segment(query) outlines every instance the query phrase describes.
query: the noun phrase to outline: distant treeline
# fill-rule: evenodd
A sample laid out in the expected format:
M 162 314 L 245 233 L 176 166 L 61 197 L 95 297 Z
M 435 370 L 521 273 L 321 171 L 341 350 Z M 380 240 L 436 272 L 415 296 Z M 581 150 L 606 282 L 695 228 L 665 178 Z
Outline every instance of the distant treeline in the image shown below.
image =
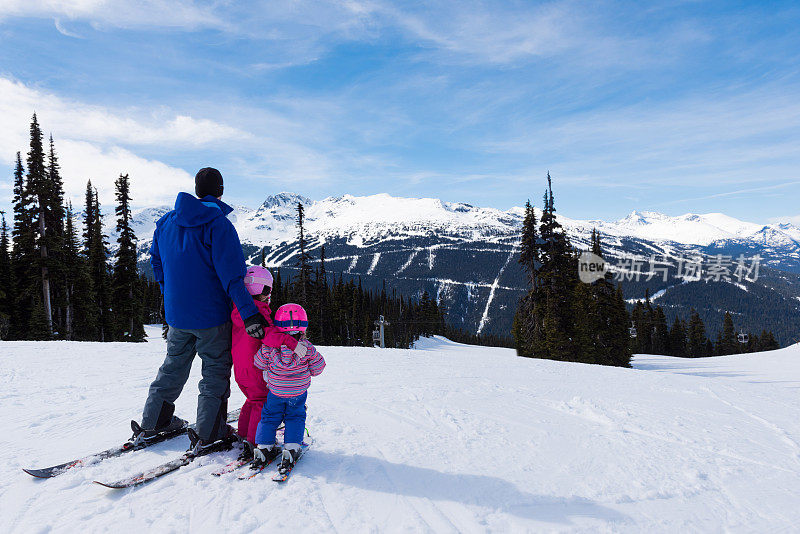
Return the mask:
M 765 351 L 778 349 L 779 345 L 771 331 L 762 331 L 760 335 L 750 332 L 736 331 L 730 312 L 725 312 L 722 330 L 718 332 L 716 340 L 712 341 L 707 335 L 705 325 L 699 314 L 693 308 L 688 321 L 676 316 L 671 326 L 667 325 L 666 314 L 661 306 L 653 307 L 648 293 L 644 300 L 635 303 L 632 313 L 631 341 L 633 353 L 664 354 L 683 357 L 703 357 Z

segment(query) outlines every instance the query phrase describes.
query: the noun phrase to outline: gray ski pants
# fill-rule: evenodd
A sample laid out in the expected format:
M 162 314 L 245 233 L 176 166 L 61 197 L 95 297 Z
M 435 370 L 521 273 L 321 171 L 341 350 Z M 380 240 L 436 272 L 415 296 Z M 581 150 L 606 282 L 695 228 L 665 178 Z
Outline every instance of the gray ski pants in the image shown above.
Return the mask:
M 207 329 L 180 329 L 170 326 L 167 337 L 167 354 L 165 359 L 149 389 L 148 397 L 143 410 L 142 429 L 153 429 L 166 423 L 171 419 L 175 401 L 179 396 L 188 378 L 195 355 L 199 353 L 202 363 L 202 377 L 199 383 L 199 394 L 197 410 L 196 429 L 200 438 L 204 440 L 216 439 L 226 433 L 227 401 L 230 395 L 230 379 L 232 366 L 231 345 L 231 322 Z

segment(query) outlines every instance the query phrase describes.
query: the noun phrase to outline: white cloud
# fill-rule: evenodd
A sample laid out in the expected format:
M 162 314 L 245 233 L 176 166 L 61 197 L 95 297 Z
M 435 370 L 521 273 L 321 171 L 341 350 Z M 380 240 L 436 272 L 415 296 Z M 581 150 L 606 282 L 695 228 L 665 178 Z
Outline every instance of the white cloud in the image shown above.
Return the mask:
M 98 27 L 136 28 L 141 27 L 169 27 L 191 29 L 206 27 L 225 27 L 224 23 L 214 15 L 211 7 L 198 6 L 195 2 L 184 0 L 138 0 L 134 2 L 123 0 L 4 0 L 0 5 L 0 19 L 7 17 L 48 17 L 87 21 Z
M 603 176 L 603 180 L 636 184 L 694 186 L 712 184 L 726 185 L 769 186 L 797 179 L 796 161 L 800 139 L 800 105 L 796 100 L 797 86 L 764 86 L 754 90 L 728 94 L 723 92 L 706 94 L 668 101 L 639 103 L 615 108 L 550 118 L 533 119 L 522 114 L 494 140 L 477 140 L 479 150 L 544 159 L 570 174 Z
M 249 138 L 249 134 L 238 129 L 206 119 L 197 119 L 183 115 L 172 115 L 165 111 L 157 112 L 137 110 L 113 111 L 104 108 L 62 98 L 48 92 L 30 87 L 16 81 L 0 77 L 0 114 L 7 124 L 26 124 L 34 110 L 40 115 L 47 118 L 47 128 L 61 136 L 104 143 L 123 143 L 137 145 L 175 145 L 196 147 L 227 140 L 240 141 Z M 3 143 L 3 136 L 13 135 L 12 131 L 0 132 L 0 150 L 4 150 L 8 143 Z M 0 158 L 7 159 L 7 154 L 0 154 Z M 13 146 L 19 146 L 19 137 Z M 14 133 L 25 135 L 23 131 Z
M 132 108 L 110 109 L 67 99 L 0 76 L 0 116 L 4 117 L 4 128 L 0 129 L 0 162 L 12 167 L 17 151 L 21 151 L 24 159 L 29 142 L 28 131 L 31 115 L 35 110 L 45 134 L 53 132 L 68 196 L 81 204 L 87 178 L 91 180 L 100 192 L 102 202 L 107 205 L 113 202 L 113 182 L 120 173 L 130 173 L 132 180 L 132 197 L 136 206 L 170 203 L 178 190 L 193 190 L 191 176 L 184 170 L 141 154 L 145 152 L 167 153 L 205 163 L 210 156 L 229 181 L 227 195 L 245 204 L 253 194 L 258 200 L 272 188 L 308 188 L 339 179 L 347 179 L 354 168 L 378 168 L 380 163 L 337 148 L 340 138 L 339 106 L 324 100 L 274 100 L 259 108 L 212 104 L 199 102 L 190 107 L 220 113 L 247 131 L 208 119 L 172 113 L 168 108 L 161 108 L 156 112 Z
M 17 150 L 25 154 L 28 144 L 28 127 L 32 113 L 36 111 L 45 134 L 52 131 L 56 138 L 56 149 L 60 159 L 67 196 L 81 202 L 87 179 L 91 179 L 100 192 L 102 203 L 109 205 L 113 200 L 113 182 L 120 173 L 129 173 L 132 178 L 132 194 L 135 205 L 142 205 L 169 202 L 179 190 L 192 190 L 191 176 L 185 171 L 156 160 L 145 158 L 120 145 L 148 147 L 172 146 L 177 150 L 189 148 L 201 149 L 214 143 L 241 141 L 252 137 L 245 132 L 207 119 L 197 119 L 182 115 L 170 115 L 165 111 L 158 113 L 139 112 L 147 116 L 144 120 L 133 116 L 134 110 L 118 112 L 61 98 L 45 91 L 31 88 L 21 83 L 0 77 L 0 114 L 4 119 L 4 126 L 0 131 L 0 161 L 12 166 Z
M 67 29 L 57 17 L 54 22 L 55 28 L 63 35 L 69 37 L 77 38 L 80 39 L 84 37 Z
M 292 2 L 264 0 L 244 2 L 196 2 L 189 0 L 140 0 L 133 2 L 122 0 L 6 0 L 0 4 L 0 20 L 16 16 L 56 19 L 59 31 L 69 36 L 77 35 L 59 24 L 59 19 L 87 23 L 100 30 L 115 28 L 200 30 L 213 29 L 227 34 L 269 41 L 269 60 L 255 62 L 255 68 L 261 70 L 308 63 L 317 59 L 339 41 L 374 41 L 388 35 L 398 34 L 429 52 L 449 54 L 453 58 L 484 63 L 505 64 L 534 57 L 548 57 L 566 53 L 589 57 L 592 64 L 631 63 L 646 47 L 639 39 L 623 37 L 605 27 L 598 14 L 599 7 L 564 0 L 535 5 L 529 2 L 489 2 L 478 0 L 442 0 L 419 3 L 402 3 L 380 0 L 296 0 Z M 672 32 L 671 45 L 685 37 L 697 37 L 686 32 Z
M 107 211 L 114 203 L 114 182 L 120 174 L 129 174 L 131 181 L 131 196 L 135 206 L 144 206 L 170 204 L 179 191 L 193 191 L 194 185 L 193 177 L 185 171 L 155 160 L 148 160 L 120 147 L 112 147 L 105 149 L 84 141 L 65 140 L 58 143 L 57 149 L 67 195 L 77 207 L 83 205 L 83 195 L 88 179 L 97 188 L 101 202 Z

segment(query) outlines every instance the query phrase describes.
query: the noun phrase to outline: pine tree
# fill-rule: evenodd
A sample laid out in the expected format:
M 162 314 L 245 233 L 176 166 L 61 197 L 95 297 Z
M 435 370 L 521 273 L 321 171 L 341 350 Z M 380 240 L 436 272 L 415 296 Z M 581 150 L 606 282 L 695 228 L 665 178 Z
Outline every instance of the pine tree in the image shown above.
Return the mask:
M 65 295 L 65 288 L 61 282 L 64 278 L 63 267 L 64 261 L 62 255 L 64 244 L 65 211 L 64 202 L 63 181 L 60 174 L 60 166 L 54 145 L 52 133 L 49 138 L 49 149 L 47 155 L 47 179 L 44 197 L 46 206 L 44 211 L 47 234 L 44 239 L 47 249 L 47 267 L 49 278 L 53 281 L 50 285 L 53 326 L 55 331 L 60 332 L 64 329 L 65 312 L 64 308 L 66 304 Z
M 109 305 L 110 301 L 110 294 L 107 260 L 108 255 L 106 237 L 102 231 L 102 218 L 101 209 L 96 189 L 92 188 L 91 181 L 87 182 L 85 215 L 84 246 L 87 259 L 87 267 L 94 291 L 97 322 L 97 329 L 92 339 L 102 341 L 111 340 L 113 329 L 113 323 Z
M 27 334 L 26 339 L 39 341 L 51 339 L 50 327 L 48 323 L 44 306 L 41 299 L 41 295 L 37 294 L 34 297 L 34 302 L 32 312 L 27 327 Z
M 33 221 L 33 216 L 35 205 L 25 174 L 20 155 L 17 151 L 14 175 L 13 198 L 14 220 L 12 234 L 13 245 L 12 250 L 12 275 L 15 282 L 13 307 L 15 312 L 12 316 L 10 328 L 12 339 L 27 339 L 28 327 L 35 303 L 36 294 L 41 295 L 33 267 L 37 264 L 36 249 L 36 233 Z
M 327 328 L 330 316 L 330 292 L 327 278 L 325 245 L 323 243 L 320 249 L 320 265 L 317 271 L 314 292 L 316 296 L 317 311 L 315 320 L 318 324 L 316 334 L 320 344 L 329 344 L 328 333 L 329 329 Z
M 738 341 L 737 334 L 734 327 L 731 314 L 726 310 L 723 321 L 723 328 L 720 337 L 719 351 L 721 355 L 725 355 L 736 354 L 740 352 L 740 347 Z
M 9 233 L 4 211 L 0 211 L 0 216 L 2 219 L 2 225 L 0 228 L 0 340 L 7 339 L 9 334 L 10 326 L 10 320 L 13 310 L 14 294 L 10 252 L 9 249 Z
M 311 294 L 311 269 L 310 264 L 311 258 L 307 251 L 308 245 L 305 235 L 304 222 L 304 206 L 298 201 L 297 208 L 298 244 L 300 251 L 297 263 L 299 271 L 294 290 L 295 297 L 299 300 L 299 304 L 305 307 L 309 307 Z
M 661 306 L 657 306 L 654 310 L 652 323 L 653 327 L 652 346 L 652 350 L 653 354 L 669 354 L 669 330 L 666 321 L 666 316 Z
M 74 217 L 71 203 L 67 206 L 63 256 L 64 265 L 65 317 L 65 334 L 67 339 L 78 340 L 95 340 L 98 327 L 96 300 L 92 280 L 89 275 L 86 258 L 81 252 L 79 237 L 74 224 Z
M 50 281 L 50 272 L 51 262 L 48 252 L 51 248 L 54 230 L 52 227 L 48 228 L 49 211 L 51 207 L 49 203 L 53 187 L 50 183 L 48 170 L 45 164 L 45 155 L 43 145 L 43 137 L 35 112 L 30 125 L 30 150 L 27 156 L 27 182 L 32 196 L 35 200 L 35 208 L 33 212 L 33 218 L 34 226 L 38 231 L 36 238 L 38 277 L 42 299 L 41 304 L 46 319 L 48 336 L 52 331 L 52 311 Z
M 687 334 L 685 326 L 679 317 L 676 316 L 669 333 L 669 343 L 670 349 L 669 354 L 674 356 L 685 357 L 688 355 L 687 350 Z
M 773 332 L 764 330 L 759 337 L 759 341 L 758 348 L 759 351 L 765 351 L 776 350 L 780 347 L 774 336 Z
M 592 298 L 595 309 L 595 316 L 589 319 L 588 326 L 595 329 L 596 360 L 594 363 L 629 367 L 631 356 L 628 326 L 630 322 L 621 288 L 612 286 L 612 273 L 606 272 L 605 276 L 590 285 Z M 601 242 L 600 233 L 594 228 L 591 238 L 591 252 L 600 258 L 604 257 Z M 577 321 L 577 328 L 587 328 L 581 321 Z M 575 302 L 575 306 L 580 306 L 580 302 Z
M 113 273 L 111 297 L 111 306 L 114 312 L 114 338 L 121 341 L 142 342 L 145 337 L 142 316 L 142 295 L 137 266 L 137 241 L 136 236 L 130 225 L 130 183 L 128 174 L 121 174 L 115 182 L 115 187 L 117 204 L 115 211 L 117 218 L 118 247 L 116 253 Z
M 525 206 L 525 215 L 522 227 L 522 235 L 520 245 L 520 257 L 518 261 L 523 267 L 530 279 L 530 286 L 536 286 L 535 282 L 536 274 L 540 266 L 539 239 L 535 210 L 528 199 Z
M 535 292 L 538 285 L 538 271 L 541 266 L 540 243 L 535 212 L 529 200 L 525 204 L 525 216 L 523 221 L 519 261 L 528 276 L 529 292 L 521 298 L 514 320 L 514 331 L 515 347 L 519 356 L 532 357 L 536 351 L 535 342 L 537 330 L 541 329 L 540 320 L 535 316 L 534 305 L 536 298 Z
M 529 290 L 519 303 L 513 324 L 514 344 L 520 356 L 543 358 L 610 365 L 629 366 L 631 354 L 628 335 L 629 319 L 621 289 L 613 287 L 610 273 L 591 285 L 583 284 L 578 280 L 577 256 L 566 233 L 556 219 L 552 180 L 548 172 L 541 219 L 537 232 L 535 213 L 527 202 L 520 246 L 520 262 L 528 276 Z M 602 258 L 602 250 L 599 233 L 593 230 L 591 239 L 592 252 Z
M 707 351 L 707 341 L 705 326 L 702 320 L 696 310 L 692 309 L 688 330 L 688 355 L 691 357 L 703 357 L 708 356 Z
M 573 308 L 570 299 L 574 285 L 577 281 L 577 263 L 568 238 L 562 227 L 556 220 L 551 178 L 548 172 L 548 187 L 545 194 L 544 206 L 540 229 L 542 242 L 541 257 L 542 266 L 540 276 L 542 290 L 536 298 L 537 306 L 541 306 L 541 321 L 544 338 L 544 352 L 549 359 L 572 361 L 576 358 L 575 347 L 573 342 L 575 321 L 572 315 Z

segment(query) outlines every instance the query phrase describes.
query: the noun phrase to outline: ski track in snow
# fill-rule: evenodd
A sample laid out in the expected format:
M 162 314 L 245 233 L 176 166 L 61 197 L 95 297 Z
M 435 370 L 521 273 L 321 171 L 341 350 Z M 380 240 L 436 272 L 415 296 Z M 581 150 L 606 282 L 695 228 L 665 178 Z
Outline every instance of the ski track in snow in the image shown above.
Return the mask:
M 373 254 L 373 259 L 371 264 L 366 274 L 371 275 L 374 271 L 378 264 L 381 254 L 380 252 Z
M 800 345 L 769 353 L 701 359 L 637 356 L 631 370 L 515 357 L 513 350 L 462 345 L 439 338 L 419 340 L 416 350 L 320 347 L 329 365 L 310 389 L 308 425 L 316 441 L 285 486 L 273 483 L 266 474 L 240 482 L 233 473 L 216 478 L 210 473 L 236 456 L 234 451 L 206 457 L 161 479 L 136 489 L 113 491 L 91 484 L 92 480 L 114 480 L 179 456 L 189 443 L 184 437 L 40 482 L 23 473 L 20 467 L 44 467 L 112 446 L 129 437 L 128 419 L 139 417 L 149 384 L 163 359 L 164 345 L 157 327 L 148 327 L 149 343 L 0 342 L 0 418 L 7 430 L 0 437 L 0 532 L 271 532 L 290 529 L 301 532 L 786 532 L 796 530 L 800 515 L 796 502 L 800 496 Z M 196 364 L 175 413 L 193 420 L 200 369 Z M 234 384 L 230 409 L 240 406 L 243 397 Z
M 511 260 L 517 248 L 513 247 L 510 252 L 505 263 L 498 273 L 497 277 L 491 286 L 490 292 L 476 333 L 480 335 L 488 321 L 489 309 L 494 298 L 495 292 L 498 287 L 501 276 Z
M 359 256 L 353 256 L 350 264 L 346 272 L 351 273 L 356 267 L 358 262 Z

